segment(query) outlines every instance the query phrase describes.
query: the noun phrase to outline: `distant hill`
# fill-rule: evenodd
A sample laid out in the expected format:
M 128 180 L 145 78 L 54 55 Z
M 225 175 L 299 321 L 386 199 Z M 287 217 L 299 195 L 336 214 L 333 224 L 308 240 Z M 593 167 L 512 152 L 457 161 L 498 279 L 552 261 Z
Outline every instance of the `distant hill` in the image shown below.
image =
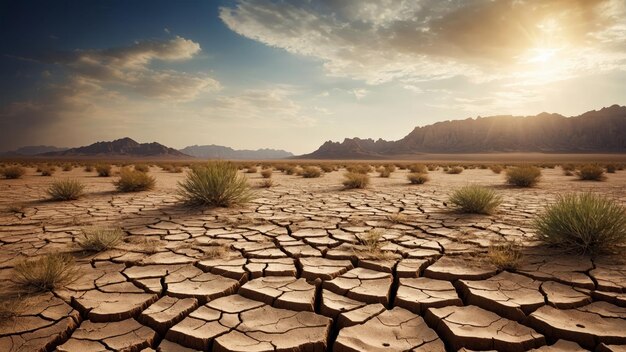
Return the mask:
M 593 110 L 576 117 L 567 117 L 557 114 L 542 113 L 538 115 L 525 117 L 503 116 L 482 117 L 440 122 L 434 124 L 416 128 L 404 138 L 394 141 L 353 138 L 346 138 L 342 143 L 329 141 L 312 153 L 300 157 L 304 158 L 335 159 L 355 158 L 353 159 L 384 158 L 400 155 L 427 153 L 496 153 L 519 152 L 568 153 L 626 153 L 626 106 L 614 105 L 597 111 Z
M 40 145 L 38 146 L 27 146 L 16 149 L 16 150 L 0 153 L 3 156 L 32 156 L 44 153 L 51 152 L 55 152 L 64 151 L 70 148 L 62 148 L 51 146 Z
M 204 146 L 193 145 L 180 150 L 181 153 L 204 159 L 220 159 L 243 160 L 283 159 L 293 156 L 292 153 L 282 150 L 269 149 L 247 150 L 236 150 L 229 147 L 214 145 L 202 145 Z
M 55 157 L 151 157 L 164 157 L 183 158 L 189 156 L 174 149 L 155 142 L 149 143 L 139 143 L 130 138 L 126 137 L 112 141 L 107 141 L 99 142 L 86 146 L 68 149 L 63 151 L 48 152 L 40 154 L 38 156 Z

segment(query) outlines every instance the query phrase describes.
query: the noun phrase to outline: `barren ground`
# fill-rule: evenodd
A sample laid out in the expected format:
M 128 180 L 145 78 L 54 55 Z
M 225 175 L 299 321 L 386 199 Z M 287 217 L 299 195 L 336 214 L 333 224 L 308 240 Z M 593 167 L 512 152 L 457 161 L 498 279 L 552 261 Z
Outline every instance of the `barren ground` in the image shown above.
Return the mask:
M 10 288 L 15 263 L 22 258 L 32 258 L 49 253 L 73 251 L 81 274 L 75 282 L 53 292 L 26 297 L 18 317 L 0 321 L 0 351 L 104 351 L 111 350 L 152 351 L 401 351 L 486 350 L 517 351 L 626 350 L 626 265 L 622 257 L 593 258 L 559 253 L 533 242 L 532 219 L 559 194 L 574 191 L 592 191 L 626 202 L 626 171 L 609 174 L 606 182 L 578 181 L 556 169 L 543 169 L 543 180 L 534 189 L 504 187 L 504 176 L 480 169 L 466 170 L 461 175 L 448 175 L 439 170 L 430 173 L 431 181 L 423 185 L 408 185 L 404 169 L 394 172 L 388 180 L 371 173 L 372 183 L 367 190 L 341 190 L 342 170 L 311 179 L 274 173 L 274 188 L 257 190 L 258 197 L 245 207 L 226 209 L 185 208 L 176 198 L 176 182 L 185 176 L 152 168 L 151 174 L 157 177 L 157 189 L 147 192 L 121 194 L 114 191 L 111 178 L 101 178 L 78 169 L 48 177 L 37 176 L 32 168 L 23 179 L 0 181 L 0 290 Z M 495 215 L 461 215 L 444 204 L 453 188 L 473 182 L 495 188 L 505 200 Z M 75 242 L 82 226 L 120 226 L 128 234 L 120 248 L 96 254 L 81 253 Z M 489 245 L 502 240 L 516 241 L 524 247 L 523 262 L 516 272 L 499 271 L 485 258 Z M 53 178 L 75 177 L 87 184 L 86 196 L 78 201 L 49 202 L 44 191 Z M 381 254 L 369 252 L 360 243 L 365 234 L 375 229 L 381 230 Z M 213 249 L 225 244 L 231 251 L 216 257 Z M 260 174 L 247 174 L 252 185 L 261 180 Z M 405 214 L 390 221 L 389 215 Z

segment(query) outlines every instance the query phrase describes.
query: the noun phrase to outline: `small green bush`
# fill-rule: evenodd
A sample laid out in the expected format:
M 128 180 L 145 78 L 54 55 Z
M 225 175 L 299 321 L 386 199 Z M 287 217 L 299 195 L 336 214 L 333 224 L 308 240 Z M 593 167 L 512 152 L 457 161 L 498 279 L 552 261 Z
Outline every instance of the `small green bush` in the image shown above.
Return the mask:
M 537 237 L 546 243 L 583 254 L 588 253 L 593 254 L 612 251 L 618 246 L 626 244 L 626 208 L 618 203 L 603 196 L 590 193 L 582 193 L 578 194 L 569 194 L 558 197 L 556 203 L 547 207 L 543 213 L 539 215 L 534 224 Z
M 65 201 L 70 200 L 74 200 L 80 198 L 83 194 L 83 192 L 85 187 L 79 180 L 66 179 L 64 180 L 59 180 L 55 181 L 51 184 L 47 190 L 47 192 L 50 196 L 52 200 Z
M 99 177 L 107 177 L 111 176 L 111 165 L 105 164 L 98 164 L 100 165 L 96 165 L 96 172 L 97 172 Z
M 185 180 L 178 183 L 179 188 L 178 192 L 181 198 L 186 202 L 191 204 L 221 207 L 228 207 L 234 205 L 243 204 L 249 201 L 253 195 L 245 177 L 237 173 L 237 167 L 230 163 L 222 161 L 214 161 L 202 166 L 197 166 L 193 168 L 187 174 Z
M 155 178 L 151 176 L 146 173 L 140 171 L 123 168 L 120 172 L 120 176 L 118 180 L 114 182 L 114 184 L 119 192 L 135 192 L 151 190 L 155 187 L 156 182 Z
M 463 172 L 464 170 L 464 168 L 459 166 L 454 166 L 446 170 L 444 169 L 445 172 L 449 174 L 459 174 Z
M 506 174 L 507 184 L 514 185 L 520 187 L 530 187 L 535 185 L 539 180 L 541 176 L 541 170 L 534 166 L 520 166 L 507 169 Z
M 145 173 L 149 172 L 150 169 L 148 165 L 146 164 L 135 164 L 134 166 L 134 170 Z
M 496 194 L 496 192 L 486 187 L 475 185 L 468 185 L 455 190 L 450 197 L 449 201 L 461 211 L 465 213 L 490 214 L 500 205 L 502 201 L 500 196 Z
M 83 229 L 81 234 L 77 242 L 81 248 L 85 250 L 99 252 L 114 248 L 117 245 L 121 243 L 125 233 L 120 228 L 109 228 L 93 227 Z
M 304 179 L 305 178 L 316 178 L 321 176 L 321 170 L 319 167 L 313 166 L 308 166 L 304 167 L 301 173 Z
M 345 181 L 344 179 L 343 184 L 347 189 L 360 188 L 366 188 L 370 181 L 369 175 L 362 173 L 352 172 L 348 172 L 344 174 Z
M 14 280 L 20 286 L 30 291 L 38 292 L 51 290 L 57 288 L 63 287 L 63 285 L 70 283 L 75 280 L 77 273 L 74 260 L 69 254 L 63 253 L 56 253 L 47 255 L 31 260 L 21 260 L 15 266 L 15 273 Z
M 583 180 L 600 181 L 605 180 L 604 169 L 598 165 L 588 164 L 582 166 L 577 170 L 576 174 L 579 179 Z
M 407 178 L 411 184 L 423 184 L 429 181 L 430 180 L 428 176 L 428 175 L 421 173 L 411 173 L 407 175 Z
M 23 167 L 19 166 L 10 166 L 3 169 L 3 176 L 8 179 L 18 179 L 25 175 L 26 171 Z

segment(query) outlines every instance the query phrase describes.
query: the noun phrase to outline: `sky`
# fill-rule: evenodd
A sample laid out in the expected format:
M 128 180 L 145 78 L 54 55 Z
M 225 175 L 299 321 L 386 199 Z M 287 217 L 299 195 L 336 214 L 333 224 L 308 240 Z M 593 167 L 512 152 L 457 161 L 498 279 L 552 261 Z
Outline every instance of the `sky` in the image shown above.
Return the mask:
M 63 1 L 0 0 L 0 151 L 30 145 L 79 146 L 128 136 L 140 142 L 156 141 L 176 149 L 191 145 L 217 144 L 240 149 L 275 148 L 299 154 L 312 152 L 327 140 L 340 141 L 347 137 L 399 140 L 414 128 L 445 120 L 494 115 L 534 115 L 545 111 L 570 116 L 615 104 L 626 105 L 626 0 L 295 0 L 289 1 L 255 0 L 210 1 L 115 0 Z

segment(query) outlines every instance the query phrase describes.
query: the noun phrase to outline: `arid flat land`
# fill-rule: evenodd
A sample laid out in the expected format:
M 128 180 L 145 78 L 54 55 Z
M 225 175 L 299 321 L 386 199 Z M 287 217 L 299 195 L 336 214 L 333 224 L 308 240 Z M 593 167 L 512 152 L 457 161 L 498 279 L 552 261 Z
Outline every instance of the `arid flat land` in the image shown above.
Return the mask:
M 408 184 L 406 170 L 397 170 L 385 179 L 372 172 L 370 187 L 360 190 L 343 190 L 343 169 L 310 179 L 273 171 L 274 187 L 264 189 L 255 187 L 256 198 L 246 205 L 234 208 L 201 208 L 184 206 L 177 197 L 177 182 L 184 178 L 185 173 L 169 173 L 152 166 L 149 173 L 157 179 L 155 190 L 135 193 L 118 193 L 113 186 L 114 177 L 99 177 L 80 168 L 43 178 L 30 167 L 22 179 L 0 181 L 0 290 L 9 290 L 15 277 L 14 267 L 19 261 L 59 252 L 72 252 L 80 274 L 70 283 L 51 292 L 24 296 L 16 316 L 0 320 L 0 351 L 237 351 L 455 351 L 460 350 L 541 351 L 626 351 L 626 261 L 622 255 L 593 257 L 561 253 L 534 240 L 533 219 L 560 194 L 587 190 L 626 203 L 626 171 L 611 173 L 604 182 L 580 181 L 559 169 L 542 168 L 543 177 L 535 188 L 516 188 L 505 185 L 504 176 L 487 169 L 468 169 L 454 176 L 438 170 L 429 172 L 430 181 L 421 185 Z M 474 183 L 490 187 L 503 197 L 503 203 L 493 215 L 469 215 L 456 212 L 447 201 L 452 189 Z M 81 251 L 77 243 L 83 227 L 121 227 L 125 233 L 124 242 L 116 248 L 95 254 Z M 47 200 L 46 189 L 53 179 L 76 178 L 86 185 L 85 196 L 76 201 L 56 202 Z M 523 257 L 515 270 L 499 270 L 489 258 L 490 247 L 505 240 L 519 244 Z M 263 179 L 259 173 L 244 174 L 254 186 Z M 368 243 L 375 232 L 375 243 Z

